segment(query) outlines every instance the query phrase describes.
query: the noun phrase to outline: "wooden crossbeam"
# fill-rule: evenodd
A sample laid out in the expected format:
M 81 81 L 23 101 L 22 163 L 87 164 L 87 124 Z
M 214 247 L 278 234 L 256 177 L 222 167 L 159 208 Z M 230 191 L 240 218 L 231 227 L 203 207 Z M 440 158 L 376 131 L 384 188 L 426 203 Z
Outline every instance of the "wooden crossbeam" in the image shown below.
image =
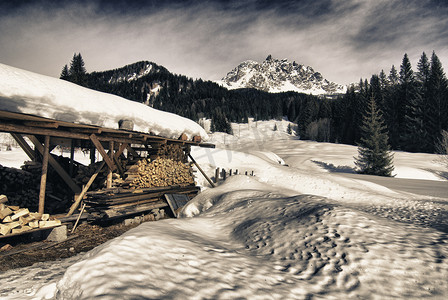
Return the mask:
M 28 144 L 20 134 L 12 133 L 10 134 L 19 145 L 22 149 L 28 156 L 33 162 L 35 159 L 35 154 L 34 152 Z
M 49 157 L 49 163 L 67 184 L 72 190 L 74 193 L 78 193 L 82 190 L 81 189 L 72 179 L 69 175 L 51 155 Z M 44 153 L 44 148 L 37 138 L 32 135 L 28 136 L 33 143 L 38 151 L 43 155 Z
M 91 177 L 81 192 L 78 196 L 75 201 L 70 208 L 70 209 L 66 216 L 67 217 L 73 214 L 73 213 L 79 205 L 81 201 L 94 181 L 98 175 L 105 164 L 105 160 L 104 159 L 98 168 L 97 168 L 95 172 Z
M 95 134 L 91 134 L 93 135 L 90 135 L 90 139 L 100 153 L 104 160 L 108 166 L 111 171 L 112 169 L 112 171 L 116 169 L 116 167 L 113 161 L 106 152 L 101 143 Z M 111 149 L 112 151 L 114 150 L 112 149 Z

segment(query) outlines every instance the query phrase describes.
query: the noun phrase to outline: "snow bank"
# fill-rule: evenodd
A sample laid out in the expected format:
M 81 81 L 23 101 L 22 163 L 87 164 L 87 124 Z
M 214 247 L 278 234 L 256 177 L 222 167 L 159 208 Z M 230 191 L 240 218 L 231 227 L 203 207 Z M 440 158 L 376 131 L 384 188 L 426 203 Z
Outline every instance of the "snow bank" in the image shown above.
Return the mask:
M 96 248 L 80 261 L 68 268 L 61 280 L 43 287 L 36 295 L 61 299 L 232 299 L 239 298 L 262 299 L 308 299 L 313 295 L 333 299 L 364 298 L 418 298 L 448 295 L 448 264 L 444 263 L 448 250 L 443 233 L 373 216 L 319 196 L 286 194 L 269 185 L 247 176 L 233 176 L 218 188 L 205 191 L 189 205 L 185 211 L 205 200 L 215 204 L 195 218 L 175 219 L 145 223 L 108 243 Z
M 118 128 L 118 121 L 122 119 L 134 120 L 134 131 L 149 132 L 169 138 L 178 138 L 183 132 L 189 136 L 200 135 L 204 140 L 208 138 L 206 132 L 196 123 L 190 120 L 171 113 L 160 111 L 139 103 L 122 98 L 117 96 L 88 89 L 66 81 L 42 75 L 0 64 L 0 109 L 10 111 L 37 115 L 64 121 L 95 125 L 111 128 Z

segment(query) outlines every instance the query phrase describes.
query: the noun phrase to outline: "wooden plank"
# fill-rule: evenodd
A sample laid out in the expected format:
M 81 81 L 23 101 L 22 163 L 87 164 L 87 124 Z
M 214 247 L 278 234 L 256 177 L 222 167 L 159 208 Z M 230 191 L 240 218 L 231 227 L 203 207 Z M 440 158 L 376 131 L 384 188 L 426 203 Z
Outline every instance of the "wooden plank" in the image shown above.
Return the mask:
M 190 200 L 187 195 L 183 194 L 165 194 L 165 197 L 174 215 L 177 218 L 179 214 L 181 208 L 185 206 Z
M 79 193 L 82 189 L 78 186 L 76 184 L 69 175 L 60 165 L 50 154 L 48 158 L 50 164 L 72 190 L 75 193 Z M 43 155 L 44 151 L 44 147 L 42 145 L 35 136 L 30 135 L 29 137 L 30 139 L 33 143 L 38 151 Z
M 80 193 L 75 201 L 70 208 L 70 209 L 66 216 L 68 217 L 68 216 L 72 215 L 74 211 L 75 211 L 82 199 L 85 195 L 88 190 L 99 173 L 104 166 L 105 165 L 105 161 L 103 161 L 92 176 L 91 177 L 88 182 Z
M 35 160 L 35 156 L 34 152 L 28 144 L 20 134 L 12 133 L 10 134 L 28 156 L 33 162 Z
M 189 157 L 196 166 L 201 173 L 213 188 L 215 187 L 215 185 L 212 181 L 206 174 L 199 165 L 194 159 L 191 155 L 192 154 L 188 154 Z
M 23 123 L 26 126 L 36 127 L 53 128 L 58 128 L 59 126 L 60 125 L 56 122 L 48 120 L 49 121 L 38 121 L 40 122 L 34 121 L 27 121 Z
M 110 166 L 107 175 L 106 182 L 106 186 L 107 188 L 111 188 L 112 187 L 112 183 L 113 171 L 111 167 Z M 115 157 L 114 152 L 114 142 L 112 141 L 110 142 L 109 143 L 109 148 L 110 150 L 109 152 L 110 158 L 113 162 Z M 116 167 L 115 162 L 114 163 L 114 167 Z
M 95 146 L 97 150 L 98 150 L 111 171 L 115 170 L 116 168 L 116 167 L 113 161 L 106 152 L 101 143 L 95 134 L 93 134 L 89 136 L 91 140 Z M 112 151 L 113 153 L 113 148 Z
M 116 208 L 105 210 L 104 212 L 108 218 L 120 217 L 132 214 L 140 213 L 143 212 L 158 208 L 166 207 L 169 205 L 163 201 L 156 201 L 158 202 L 151 203 L 132 206 L 124 208 Z

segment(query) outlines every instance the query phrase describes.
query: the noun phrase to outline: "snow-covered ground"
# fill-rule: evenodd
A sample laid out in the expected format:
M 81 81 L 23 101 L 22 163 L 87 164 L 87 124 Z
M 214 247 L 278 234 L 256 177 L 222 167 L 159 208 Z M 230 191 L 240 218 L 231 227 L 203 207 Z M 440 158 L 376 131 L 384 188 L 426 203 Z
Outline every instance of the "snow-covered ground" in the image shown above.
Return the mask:
M 209 299 L 339 299 L 358 298 L 369 299 L 408 298 L 419 299 L 424 298 L 445 299 L 448 295 L 448 185 L 445 168 L 437 163 L 437 156 L 399 152 L 395 154 L 396 177 L 422 179 L 442 185 L 447 184 L 447 196 L 439 198 L 413 194 L 370 182 L 366 179 L 345 177 L 344 173 L 353 172 L 353 158 L 356 154 L 356 147 L 342 145 L 301 141 L 286 134 L 288 121 L 271 121 L 233 125 L 234 136 L 216 133 L 209 138 L 219 146 L 215 149 L 193 148 L 192 155 L 212 178 L 216 167 L 234 170 L 254 172 L 255 176 L 233 175 L 212 190 L 198 172 L 198 182 L 205 187 L 203 192 L 189 203 L 182 212 L 182 218 L 145 223 L 119 237 L 88 252 L 66 260 L 42 263 L 26 268 L 8 271 L 0 275 L 0 298 L 9 299 Z M 14 152 L 0 151 L 0 163 L 14 163 Z M 279 130 L 273 131 L 275 122 Z

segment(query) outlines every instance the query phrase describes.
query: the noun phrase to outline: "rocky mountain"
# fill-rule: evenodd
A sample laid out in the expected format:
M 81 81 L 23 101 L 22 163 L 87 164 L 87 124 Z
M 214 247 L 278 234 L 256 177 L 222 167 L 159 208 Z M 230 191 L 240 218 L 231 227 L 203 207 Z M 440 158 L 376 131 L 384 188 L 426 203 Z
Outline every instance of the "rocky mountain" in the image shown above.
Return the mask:
M 222 80 L 217 83 L 229 89 L 248 88 L 253 88 L 273 93 L 292 91 L 303 93 L 316 95 L 329 94 L 341 94 L 346 92 L 346 87 L 336 83 L 328 81 L 318 72 L 314 71 L 312 67 L 302 65 L 295 62 L 291 62 L 285 59 L 280 60 L 274 58 L 270 55 L 261 63 L 249 60 L 242 63 L 226 75 Z

